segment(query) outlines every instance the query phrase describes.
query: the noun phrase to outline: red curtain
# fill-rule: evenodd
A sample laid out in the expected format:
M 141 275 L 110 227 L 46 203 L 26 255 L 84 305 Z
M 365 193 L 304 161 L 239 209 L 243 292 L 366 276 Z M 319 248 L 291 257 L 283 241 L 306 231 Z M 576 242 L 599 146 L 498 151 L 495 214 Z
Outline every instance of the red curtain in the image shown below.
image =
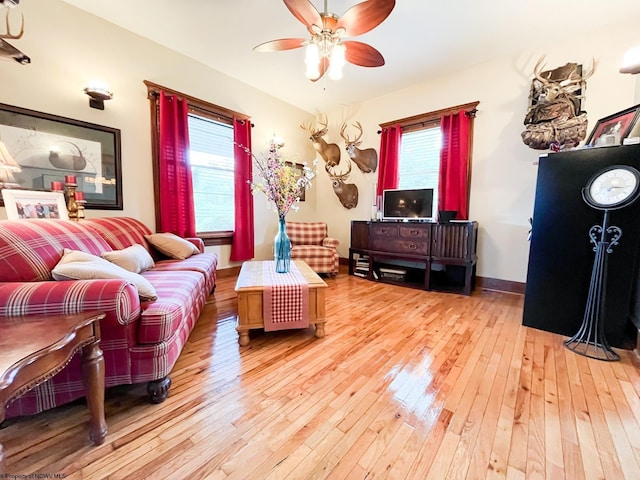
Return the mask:
M 251 121 L 234 119 L 233 125 L 234 129 L 234 144 L 235 178 L 234 190 L 235 200 L 235 225 L 230 257 L 230 261 L 245 261 L 254 257 L 254 224 L 253 201 L 249 182 L 252 178 L 252 156 L 246 152 L 245 147 L 251 150 Z
M 380 160 L 378 170 L 378 180 L 376 192 L 377 197 L 381 195 L 385 189 L 396 189 L 399 181 L 398 175 L 399 171 L 399 160 L 402 132 L 402 128 L 399 124 L 383 129 L 381 136 L 380 155 Z
M 468 219 L 468 192 L 470 115 L 465 111 L 461 111 L 455 114 L 443 115 L 441 119 L 441 127 L 443 138 L 443 143 L 441 151 L 441 157 L 438 194 L 439 198 L 438 205 L 438 210 L 457 210 L 457 219 Z
M 159 231 L 164 232 L 170 232 L 183 237 L 192 237 L 196 235 L 192 180 L 189 162 L 188 105 L 187 100 L 160 92 L 159 105 L 159 183 L 158 187 L 160 192 Z

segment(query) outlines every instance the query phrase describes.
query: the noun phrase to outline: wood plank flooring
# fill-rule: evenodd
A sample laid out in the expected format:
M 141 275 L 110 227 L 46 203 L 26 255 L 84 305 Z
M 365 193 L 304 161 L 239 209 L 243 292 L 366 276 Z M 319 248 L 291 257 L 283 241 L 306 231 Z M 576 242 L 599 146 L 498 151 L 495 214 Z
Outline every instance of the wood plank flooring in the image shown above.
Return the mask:
M 328 279 L 326 338 L 315 339 L 313 329 L 270 333 L 252 330 L 250 346 L 239 348 L 235 328 L 236 302 L 233 277 L 220 279 L 215 295 L 211 297 L 173 371 L 170 396 L 162 405 L 148 405 L 144 385 L 116 387 L 106 392 L 106 411 L 109 433 L 104 444 L 95 448 L 88 439 L 86 406 L 80 401 L 39 415 L 6 421 L 0 431 L 0 440 L 6 447 L 8 474 L 64 474 L 67 479 L 321 479 L 595 479 L 640 479 L 640 371 L 632 364 L 630 352 L 620 350 L 622 361 L 609 363 L 586 358 L 564 349 L 561 336 L 521 326 L 522 296 L 477 290 L 472 297 L 415 290 L 370 282 L 341 272 L 336 279 Z

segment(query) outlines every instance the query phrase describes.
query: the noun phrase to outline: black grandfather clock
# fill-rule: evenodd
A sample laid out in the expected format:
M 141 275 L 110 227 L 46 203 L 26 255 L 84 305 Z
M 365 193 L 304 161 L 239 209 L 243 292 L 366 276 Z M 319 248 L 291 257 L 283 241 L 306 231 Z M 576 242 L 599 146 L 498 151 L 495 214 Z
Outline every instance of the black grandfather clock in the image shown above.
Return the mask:
M 614 165 L 602 169 L 592 177 L 582 191 L 582 196 L 585 202 L 594 209 L 604 212 L 602 224 L 592 226 L 588 232 L 595 254 L 583 321 L 577 333 L 563 344 L 568 348 L 577 353 L 596 359 L 612 361 L 620 359 L 619 355 L 611 348 L 604 333 L 606 296 L 607 259 L 621 238 L 623 233 L 618 226 L 610 225 L 611 212 L 628 206 L 634 203 L 640 194 L 640 174 L 636 168 L 628 165 Z
M 523 325 L 557 333 L 570 338 L 564 344 L 577 353 L 604 360 L 617 360 L 617 355 L 610 347 L 631 349 L 636 348 L 640 324 L 640 220 L 640 181 L 640 145 L 590 148 L 550 154 L 539 159 L 523 314 Z

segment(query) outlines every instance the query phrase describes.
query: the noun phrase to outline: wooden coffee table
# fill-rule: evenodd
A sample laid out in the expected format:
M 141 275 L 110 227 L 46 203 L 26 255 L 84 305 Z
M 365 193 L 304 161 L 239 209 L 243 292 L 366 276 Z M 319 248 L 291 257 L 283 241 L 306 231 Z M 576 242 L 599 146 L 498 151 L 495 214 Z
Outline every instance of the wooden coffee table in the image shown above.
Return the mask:
M 100 321 L 105 315 L 99 312 L 88 312 L 71 315 L 45 316 L 0 317 L 0 423 L 5 420 L 6 407 L 14 399 L 47 380 L 63 369 L 75 353 L 82 348 L 83 383 L 90 416 L 90 437 L 97 446 L 103 442 L 107 433 L 107 428 L 104 416 L 104 390 L 105 386 L 103 353 L 99 346 L 100 336 Z M 2 445 L 0 445 L 0 473 L 4 473 Z
M 238 296 L 238 319 L 236 328 L 239 333 L 239 345 L 244 346 L 249 345 L 249 330 L 254 329 L 264 328 L 263 309 L 263 292 L 264 288 L 263 277 L 263 261 L 248 261 L 243 263 L 235 288 Z M 315 337 L 322 338 L 325 334 L 325 291 L 327 284 L 303 261 L 292 261 L 304 277 L 309 287 L 309 324 L 315 325 Z

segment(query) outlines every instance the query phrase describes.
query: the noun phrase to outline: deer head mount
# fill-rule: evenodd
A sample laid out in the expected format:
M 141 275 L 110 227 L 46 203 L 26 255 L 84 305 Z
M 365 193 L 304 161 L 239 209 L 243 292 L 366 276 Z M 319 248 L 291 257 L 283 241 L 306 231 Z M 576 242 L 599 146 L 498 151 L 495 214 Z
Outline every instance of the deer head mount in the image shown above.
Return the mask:
M 534 79 L 530 88 L 529 108 L 524 121 L 526 130 L 521 134 L 524 143 L 533 149 L 557 149 L 576 146 L 585 138 L 587 123 L 586 112 L 581 110 L 581 103 L 587 79 L 595 73 L 597 63 L 594 58 L 591 68 L 585 72 L 578 63 L 570 63 L 552 70 L 543 71 L 544 67 L 544 56 L 541 56 L 534 67 Z
M 10 29 L 9 14 L 10 10 L 7 8 L 6 17 L 6 33 L 4 34 L 0 33 L 0 57 L 4 57 L 11 58 L 21 64 L 27 64 L 31 62 L 30 58 L 7 42 L 4 39 L 20 39 L 24 32 L 24 17 L 22 14 L 22 21 L 20 31 L 18 34 L 12 34 Z
M 378 160 L 377 152 L 372 148 L 363 149 L 358 148 L 362 143 L 360 140 L 363 134 L 363 130 L 359 121 L 352 125 L 359 130 L 359 134 L 352 140 L 350 138 L 345 132 L 347 127 L 346 123 L 343 123 L 340 131 L 340 135 L 345 142 L 347 154 L 350 158 L 358 167 L 362 172 L 366 173 L 375 172 L 377 168 Z
M 358 190 L 357 185 L 345 183 L 351 171 L 351 163 L 349 160 L 347 172 L 341 173 L 334 173 L 328 163 L 325 165 L 325 169 L 331 179 L 334 192 L 338 197 L 341 203 L 345 208 L 350 209 L 356 207 L 358 202 Z
M 322 121 L 318 121 L 318 125 L 322 125 L 320 129 L 314 129 L 311 124 L 306 122 L 300 125 L 303 130 L 308 131 L 310 135 L 309 139 L 312 143 L 315 149 L 320 155 L 328 166 L 333 167 L 339 164 L 340 160 L 340 149 L 338 145 L 334 143 L 328 144 L 322 137 L 328 133 L 328 121 L 325 115 Z

